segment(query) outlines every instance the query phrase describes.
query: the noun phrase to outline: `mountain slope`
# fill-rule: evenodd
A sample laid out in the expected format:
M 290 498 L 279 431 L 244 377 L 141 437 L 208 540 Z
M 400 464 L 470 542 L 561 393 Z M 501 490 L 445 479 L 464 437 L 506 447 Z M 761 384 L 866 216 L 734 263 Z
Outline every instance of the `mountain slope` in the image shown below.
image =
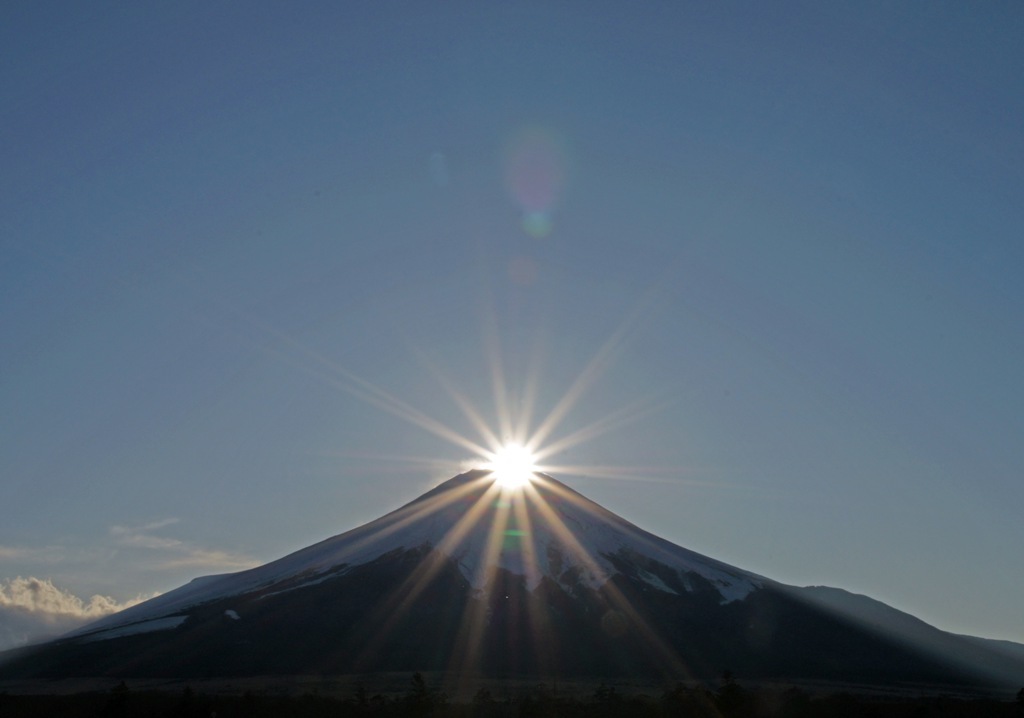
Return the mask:
M 75 633 L 84 634 L 168 616 L 192 606 L 223 597 L 255 591 L 292 590 L 343 573 L 393 551 L 432 545 L 453 558 L 462 574 L 477 589 L 484 585 L 490 563 L 526 576 L 531 587 L 536 586 L 542 574 L 560 583 L 568 572 L 594 588 L 604 584 L 617 569 L 607 556 L 622 552 L 648 556 L 685 574 L 692 573 L 709 580 L 727 601 L 743 597 L 764 580 L 672 544 L 629 523 L 548 476 L 533 483 L 539 500 L 527 501 L 502 496 L 484 471 L 475 471 L 455 477 L 399 509 L 361 527 L 323 541 L 262 566 L 242 572 L 198 578 L 176 590 L 90 624 Z M 491 531 L 503 520 L 507 525 L 492 558 L 486 557 Z M 466 518 L 466 507 L 475 507 L 479 514 L 470 526 Z M 645 579 L 661 586 L 661 579 L 643 573 Z M 535 566 L 528 558 L 531 549 L 535 557 Z
M 185 677 L 424 670 L 545 678 L 571 675 L 640 676 L 670 680 L 718 677 L 725 668 L 745 677 L 866 683 L 1024 684 L 1024 664 L 977 641 L 945 633 L 872 600 L 832 589 L 788 587 L 682 548 L 638 528 L 549 477 L 539 475 L 524 491 L 502 491 L 486 471 L 460 475 L 376 521 L 248 571 L 198 579 L 176 590 L 96 622 L 61 640 L 11 653 L 0 671 L 2 676 L 55 677 L 76 675 Z

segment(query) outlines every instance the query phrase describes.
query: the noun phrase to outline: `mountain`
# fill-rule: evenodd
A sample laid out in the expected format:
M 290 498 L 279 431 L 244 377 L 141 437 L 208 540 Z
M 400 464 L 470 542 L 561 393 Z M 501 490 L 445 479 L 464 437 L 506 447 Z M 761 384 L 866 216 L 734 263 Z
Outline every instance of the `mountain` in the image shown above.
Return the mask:
M 171 592 L 102 619 L 50 643 L 7 652 L 0 661 L 0 678 L 44 678 L 86 676 L 178 678 L 431 671 L 499 677 L 639 677 L 669 681 L 718 678 L 725 670 L 750 679 L 870 684 L 995 685 L 1010 687 L 1024 685 L 1024 647 L 946 633 L 869 598 L 834 589 L 791 587 L 692 552 L 638 528 L 549 476 L 537 474 L 524 489 L 503 489 L 488 471 L 477 470 L 450 479 L 405 506 L 374 521 L 249 571 L 199 578 Z

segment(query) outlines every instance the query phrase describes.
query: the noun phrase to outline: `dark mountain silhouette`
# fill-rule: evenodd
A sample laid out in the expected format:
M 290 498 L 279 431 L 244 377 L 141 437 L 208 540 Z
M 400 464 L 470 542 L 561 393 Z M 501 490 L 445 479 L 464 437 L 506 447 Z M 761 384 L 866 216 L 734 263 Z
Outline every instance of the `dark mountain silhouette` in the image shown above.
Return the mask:
M 98 621 L 56 641 L 3 653 L 0 678 L 53 678 L 79 676 L 183 678 L 428 671 L 544 679 L 577 676 L 677 680 L 718 678 L 725 670 L 750 679 L 871 684 L 1024 685 L 1024 646 L 948 634 L 869 598 L 834 589 L 787 586 L 700 555 L 645 532 L 550 477 L 538 474 L 524 491 L 502 490 L 485 470 L 457 476 L 380 519 L 249 571 L 197 579 L 178 589 Z

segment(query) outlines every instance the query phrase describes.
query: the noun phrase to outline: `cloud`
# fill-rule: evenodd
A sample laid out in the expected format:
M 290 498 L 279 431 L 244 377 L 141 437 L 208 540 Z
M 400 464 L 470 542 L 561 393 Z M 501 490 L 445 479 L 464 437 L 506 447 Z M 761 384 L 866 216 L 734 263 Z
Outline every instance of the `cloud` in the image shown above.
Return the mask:
M 94 595 L 87 601 L 54 585 L 51 580 L 32 577 L 24 578 L 20 576 L 14 579 L 0 580 L 0 650 L 57 636 L 106 615 L 116 612 L 145 600 L 150 597 L 141 597 L 122 603 L 108 596 Z
M 118 533 L 124 530 L 120 527 L 113 527 L 111 530 L 114 535 L 118 537 L 118 540 L 121 545 L 140 548 L 163 550 L 175 550 L 184 547 L 184 543 L 181 540 L 139 533 Z
M 110 596 L 94 595 L 86 600 L 55 585 L 50 578 L 21 577 L 0 580 L 0 650 L 56 637 L 101 617 L 121 610 L 156 595 L 143 596 L 121 604 Z M 201 546 L 165 534 L 164 530 L 180 522 L 177 518 L 165 518 L 136 525 L 117 525 L 109 527 L 109 536 L 116 551 L 103 557 L 104 564 L 117 554 L 120 567 L 142 564 L 148 570 L 170 571 L 191 568 L 206 571 L 238 570 L 254 566 L 257 562 L 247 556 Z M 55 546 L 36 548 L 0 545 L 0 560 L 52 564 L 70 562 L 96 564 L 97 558 L 94 552 Z M 23 568 L 24 573 L 38 572 Z
M 241 569 L 253 567 L 257 563 L 250 557 L 221 550 L 207 549 L 175 538 L 158 535 L 153 532 L 176 523 L 178 519 L 168 518 L 137 526 L 111 526 L 110 532 L 121 546 L 158 551 L 168 555 L 165 559 L 156 563 L 156 568 L 167 569 L 187 567 L 225 569 Z
M 0 560 L 7 560 L 11 561 L 20 560 L 26 560 L 55 562 L 60 560 L 63 554 L 63 549 L 57 546 L 37 547 L 24 547 L 0 545 Z
M 110 534 L 116 538 L 120 544 L 140 548 L 165 549 L 175 549 L 184 545 L 181 540 L 154 535 L 152 532 L 178 522 L 177 518 L 169 518 L 137 526 L 125 526 L 115 525 L 110 527 Z
M 160 568 L 199 567 L 211 567 L 240 569 L 251 568 L 257 563 L 248 557 L 218 550 L 212 550 L 193 547 L 181 555 L 164 561 L 159 564 Z

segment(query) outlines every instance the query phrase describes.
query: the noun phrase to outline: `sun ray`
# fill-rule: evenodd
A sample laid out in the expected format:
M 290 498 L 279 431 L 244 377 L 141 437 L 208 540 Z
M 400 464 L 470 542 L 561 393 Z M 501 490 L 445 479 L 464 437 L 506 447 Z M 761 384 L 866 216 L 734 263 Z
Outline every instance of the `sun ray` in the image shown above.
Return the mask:
M 541 478 L 524 488 L 528 498 L 536 508 L 545 524 L 566 547 L 580 558 L 595 579 L 606 578 L 605 571 L 583 547 L 566 525 L 557 515 L 554 510 L 541 494 L 542 490 L 548 490 L 553 485 L 548 481 Z
M 509 404 L 509 396 L 502 354 L 501 341 L 497 329 L 498 323 L 496 318 L 493 314 L 493 302 L 492 300 L 490 321 L 484 320 L 484 344 L 491 376 L 492 395 L 498 422 L 499 443 L 513 439 L 513 421 Z
M 427 366 L 461 411 L 466 418 L 483 439 L 485 444 L 493 448 L 501 445 L 501 440 L 491 429 L 478 410 L 463 393 L 456 388 L 454 384 L 443 373 L 438 367 L 424 357 L 421 359 Z
M 629 334 L 639 326 L 644 314 L 667 285 L 666 278 L 652 285 L 637 302 L 592 357 L 561 398 L 529 438 L 526 445 L 534 451 L 542 445 L 575 405 L 605 371 L 614 363 L 617 353 L 625 346 Z
M 492 483 L 452 527 L 438 546 L 430 548 L 430 554 L 418 563 L 416 567 L 377 608 L 375 620 L 367 622 L 371 625 L 381 625 L 380 631 L 364 647 L 364 658 L 369 657 L 390 635 L 399 621 L 405 616 L 409 608 L 429 585 L 443 565 L 441 556 L 459 543 L 465 536 L 480 520 L 482 514 L 486 511 L 491 500 L 499 493 Z
M 480 650 L 485 637 L 492 603 L 496 598 L 495 594 L 500 554 L 505 550 L 518 550 L 520 554 L 518 563 L 524 566 L 528 576 L 540 572 L 535 557 L 531 524 L 524 495 L 520 492 L 513 495 L 503 494 L 495 506 L 496 511 L 489 529 L 482 560 L 473 584 L 483 586 L 479 601 L 473 603 L 471 609 L 460 623 L 456 651 L 449 666 L 458 678 L 459 688 L 470 686 L 475 670 L 479 670 Z M 515 524 L 520 530 L 510 530 L 510 513 L 516 517 Z M 531 626 L 537 624 L 531 615 Z
M 562 452 L 569 448 L 592 440 L 617 429 L 640 420 L 664 407 L 663 404 L 652 405 L 643 400 L 637 400 L 561 438 L 546 444 L 542 447 L 535 449 L 535 455 L 539 461 Z
M 485 635 L 488 616 L 488 602 L 486 593 L 482 592 L 477 599 L 469 602 L 469 610 L 464 613 L 459 623 L 454 643 L 455 647 L 448 661 L 448 672 L 456 677 L 457 681 L 456 691 L 461 693 L 477 683 L 477 676 L 482 670 L 480 653 Z
M 387 521 L 386 525 L 346 547 L 351 551 L 358 551 L 399 531 L 417 523 L 430 515 L 438 512 L 466 497 L 477 489 L 471 484 L 467 484 L 441 494 L 430 497 L 424 500 L 408 504 L 385 516 L 382 520 Z
M 542 589 L 543 572 L 537 557 L 537 536 L 529 510 L 530 502 L 529 496 L 522 492 L 514 505 L 517 523 L 522 529 L 522 539 L 520 543 L 522 554 L 522 563 L 527 589 L 532 592 Z M 535 664 L 541 667 L 541 672 L 545 674 L 558 664 L 558 657 L 556 653 L 559 647 L 551 643 L 550 617 L 537 600 L 528 600 L 527 605 L 526 618 L 530 635 L 530 645 L 533 650 Z
M 453 665 L 458 666 L 458 671 L 461 675 L 467 666 L 477 668 L 480 649 L 484 636 L 493 586 L 490 575 L 498 564 L 498 558 L 502 548 L 503 534 L 506 529 L 509 503 L 500 497 L 493 506 L 495 512 L 488 530 L 481 560 L 472 579 L 472 585 L 483 586 L 478 602 L 471 603 L 472 609 L 462 618 L 456 640 L 456 652 L 452 659 Z
M 483 302 L 482 343 L 489 375 L 496 425 L 488 422 L 479 408 L 458 385 L 424 357 L 424 362 L 470 426 L 468 436 L 274 328 L 251 321 L 276 343 L 267 342 L 262 348 L 310 375 L 473 454 L 481 462 L 502 463 L 473 481 L 402 507 L 376 529 L 351 545 L 357 551 L 444 512 L 447 528 L 440 539 L 375 609 L 384 628 L 378 635 L 365 637 L 364 656 L 382 649 L 407 612 L 436 580 L 440 571 L 471 551 L 477 564 L 469 584 L 483 587 L 483 593 L 468 599 L 468 610 L 451 625 L 458 625 L 452 663 L 464 668 L 476 665 L 488 628 L 488 612 L 494 604 L 488 593 L 496 588 L 494 566 L 504 566 L 525 581 L 528 594 L 516 594 L 523 602 L 508 609 L 526 611 L 527 633 L 523 649 L 536 651 L 538 658 L 558 664 L 550 652 L 558 647 L 544 646 L 547 616 L 529 594 L 543 581 L 539 535 L 553 538 L 576 558 L 603 602 L 627 620 L 666 667 L 677 676 L 687 672 L 678 657 L 651 630 L 631 604 L 599 557 L 591 556 L 561 514 L 565 501 L 600 517 L 600 513 L 568 488 L 535 472 L 559 470 L 599 477 L 650 481 L 661 471 L 647 468 L 548 464 L 547 459 L 646 417 L 666 404 L 636 400 L 567 434 L 557 435 L 564 421 L 619 358 L 656 291 L 651 291 L 632 309 L 545 412 L 538 410 L 542 342 L 538 339 L 529 357 L 526 376 L 513 375 L 519 392 L 513 395 L 493 301 Z M 511 472 L 529 479 L 507 481 L 502 466 L 513 465 Z M 426 462 L 430 460 L 392 457 L 396 461 Z M 482 544 L 464 549 L 465 542 L 472 540 Z M 535 411 L 541 419 L 532 427 Z M 466 509 L 454 506 L 465 499 Z
M 590 508 L 571 496 L 568 492 L 562 491 L 550 481 L 539 481 L 529 487 L 529 495 L 549 526 L 559 537 L 565 541 L 570 550 L 596 568 L 595 575 L 604 576 L 601 589 L 608 597 L 616 609 L 625 614 L 631 624 L 636 627 L 648 645 L 656 652 L 666 668 L 666 675 L 685 675 L 687 671 L 685 664 L 674 650 L 668 646 L 647 623 L 617 587 L 596 563 L 572 532 L 558 516 L 554 509 L 542 495 L 541 490 L 552 490 L 558 495 L 571 500 L 578 506 L 590 512 Z
M 377 465 L 389 463 L 404 466 L 413 465 L 429 469 L 432 475 L 440 477 L 449 475 L 452 468 L 452 460 L 435 456 L 419 455 L 404 455 L 396 453 L 386 453 L 367 451 L 345 450 L 324 450 L 313 452 L 313 455 L 326 458 L 332 458 L 367 462 Z
M 524 496 L 513 502 L 513 509 L 518 525 L 522 527 L 522 535 L 525 539 L 520 542 L 520 548 L 522 552 L 522 561 L 528 585 L 535 585 L 540 581 L 541 573 L 536 554 L 536 542 L 531 519 L 529 514 L 527 500 Z
M 484 447 L 474 442 L 435 419 L 383 391 L 364 382 L 372 391 L 362 391 L 343 382 L 333 381 L 334 385 L 392 414 L 404 419 L 453 444 L 464 448 L 477 454 L 487 451 Z
M 642 419 L 665 404 L 646 406 L 639 400 L 565 436 L 548 441 L 564 418 L 613 362 L 637 322 L 641 312 L 659 290 L 655 285 L 619 324 L 532 433 L 528 429 L 535 405 L 539 387 L 541 343 L 537 343 L 531 353 L 531 367 L 525 378 L 520 410 L 513 413 L 504 363 L 502 346 L 493 309 L 493 301 L 480 303 L 487 308 L 483 318 L 483 341 L 491 376 L 491 386 L 499 428 L 492 430 L 480 411 L 438 368 L 426 362 L 436 378 L 483 441 L 479 443 L 356 374 L 342 365 L 272 326 L 246 315 L 247 322 L 265 335 L 278 341 L 276 345 L 261 344 L 264 351 L 281 357 L 296 368 L 480 457 L 493 456 L 505 443 L 518 442 L 535 454 L 538 463 L 568 449 L 606 434 L 624 425 Z M 537 470 L 554 470 L 556 465 L 544 463 Z M 425 459 L 421 463 L 436 465 L 443 463 Z M 602 472 L 603 477 L 612 478 L 612 472 Z
M 632 481 L 639 481 L 649 483 L 678 483 L 685 480 L 688 485 L 697 486 L 718 486 L 713 482 L 700 482 L 681 479 L 679 475 L 680 470 L 676 468 L 611 465 L 583 464 L 543 464 L 540 470 L 548 474 L 579 476 L 593 478 Z
M 529 435 L 529 430 L 533 417 L 540 386 L 541 371 L 543 355 L 541 338 L 538 334 L 532 349 L 520 400 L 520 409 L 517 422 L 514 428 L 515 433 L 513 438 L 516 442 L 525 444 Z
M 501 508 L 500 495 L 500 489 L 492 482 L 487 488 L 469 512 L 463 516 L 452 530 L 447 533 L 438 548 L 443 551 L 450 551 L 462 541 L 470 530 L 478 523 L 482 513 L 491 508 Z
M 274 337 L 298 354 L 298 358 L 278 347 L 263 345 L 262 349 L 270 354 L 277 355 L 296 368 L 395 416 L 403 419 L 437 436 L 478 455 L 484 453 L 486 449 L 437 420 L 368 381 L 336 362 L 270 325 L 248 317 L 250 324 L 266 334 Z M 298 361 L 301 356 L 306 362 Z
M 507 527 L 510 503 L 501 496 L 494 504 L 495 515 L 488 532 L 484 551 L 474 583 L 486 587 L 492 578 L 490 574 L 498 564 L 498 559 L 503 547 L 503 537 Z
M 627 320 L 608 338 L 586 365 L 561 398 L 531 435 L 527 443 L 533 449 L 542 445 L 589 388 L 606 370 L 611 365 L 615 354 L 623 344 L 630 322 Z
M 540 575 L 533 538 L 533 528 L 525 497 L 517 493 L 514 498 L 503 497 L 496 482 L 492 482 L 468 512 L 464 514 L 436 548 L 440 555 L 455 554 L 471 529 L 478 525 L 489 508 L 493 508 L 482 560 L 478 567 L 478 571 L 487 571 L 489 567 L 501 565 L 499 556 L 503 550 L 519 551 L 517 563 L 524 569 L 529 585 L 536 585 Z M 383 640 L 435 576 L 441 565 L 435 561 L 423 561 L 393 593 L 391 598 L 381 607 L 385 618 L 385 630 L 378 639 Z M 464 616 L 460 624 L 457 655 L 453 655 L 454 665 L 473 665 L 478 656 L 485 629 L 486 606 L 477 606 Z M 533 648 L 538 651 L 544 634 L 542 616 L 526 616 L 530 622 Z M 472 583 L 485 586 L 484 605 L 488 600 L 486 592 L 494 589 L 491 577 L 478 573 Z M 513 513 L 516 518 L 515 536 L 510 536 L 510 517 Z
M 586 499 L 576 492 L 562 484 L 546 481 L 539 484 L 556 496 L 570 503 L 599 520 L 603 520 L 615 516 L 605 508 Z M 627 522 L 623 527 L 629 534 L 631 539 L 642 545 L 652 556 L 663 555 L 665 550 L 665 541 Z

